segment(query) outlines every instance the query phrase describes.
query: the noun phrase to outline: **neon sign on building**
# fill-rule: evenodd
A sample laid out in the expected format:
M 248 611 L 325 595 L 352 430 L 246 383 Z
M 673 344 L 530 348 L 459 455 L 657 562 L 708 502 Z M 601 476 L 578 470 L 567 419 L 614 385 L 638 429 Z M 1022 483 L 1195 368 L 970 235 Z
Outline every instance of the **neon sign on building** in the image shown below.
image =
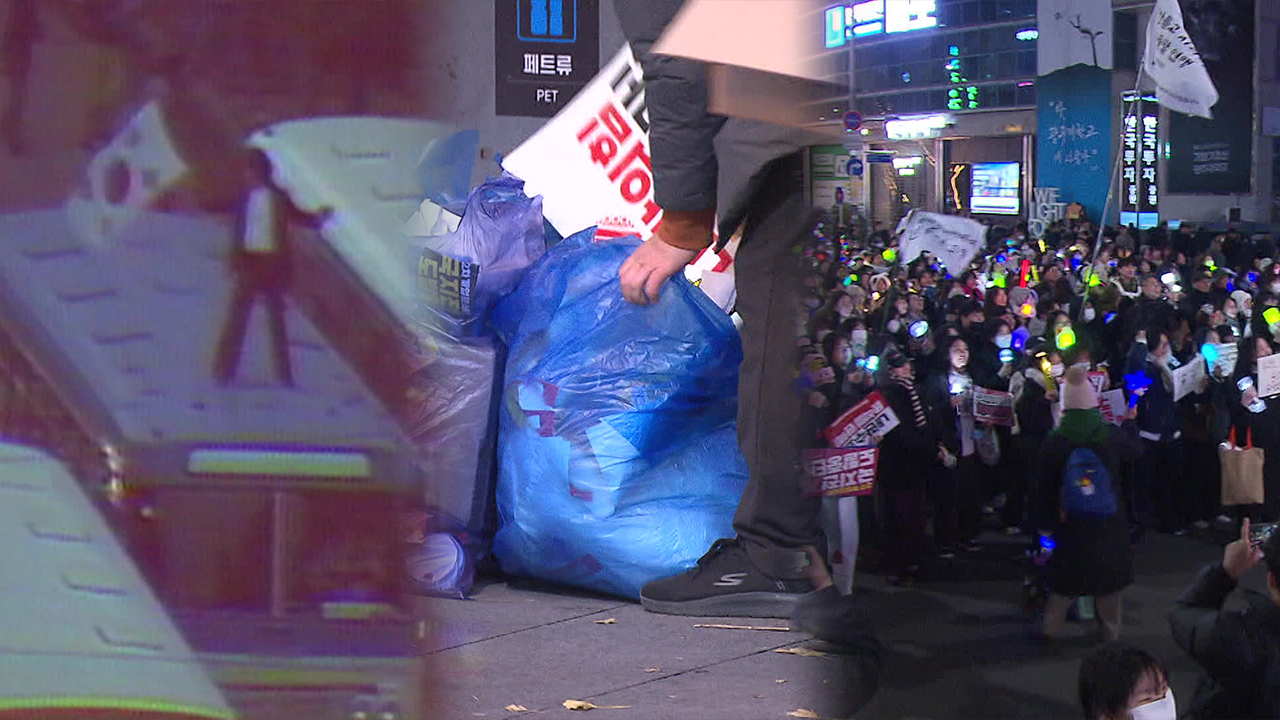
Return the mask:
M 899 33 L 936 27 L 938 23 L 936 16 L 937 0 L 870 0 L 847 6 L 835 6 L 827 9 L 824 18 L 826 48 L 842 47 L 850 37 L 862 37 L 884 33 Z

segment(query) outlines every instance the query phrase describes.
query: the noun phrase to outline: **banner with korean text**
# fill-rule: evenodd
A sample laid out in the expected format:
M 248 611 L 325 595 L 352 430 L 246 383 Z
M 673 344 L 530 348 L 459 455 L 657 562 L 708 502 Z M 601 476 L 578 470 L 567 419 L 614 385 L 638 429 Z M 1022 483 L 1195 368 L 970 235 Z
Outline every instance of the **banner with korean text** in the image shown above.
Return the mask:
M 878 449 L 874 447 L 854 447 L 833 449 L 811 449 L 803 451 L 802 461 L 807 482 L 805 496 L 838 497 L 864 496 L 873 494 L 878 458 Z
M 1038 78 L 1036 82 L 1039 130 L 1036 146 L 1035 188 L 1058 188 L 1058 202 L 1082 204 L 1087 217 L 1096 222 L 1100 219 L 1106 199 L 1111 169 L 1111 141 L 1114 136 L 1111 92 L 1113 71 L 1094 66 L 1074 65 Z
M 563 237 L 597 225 L 599 238 L 636 234 L 645 240 L 652 234 L 663 214 L 653 198 L 653 180 L 648 138 L 649 121 L 645 101 L 642 71 L 628 46 L 624 46 L 603 70 L 562 111 L 502 161 L 504 169 L 525 181 L 527 195 L 543 195 L 543 215 Z
M 899 424 L 899 419 L 879 392 L 873 392 L 856 405 L 844 413 L 825 429 L 824 434 L 833 447 L 840 448 L 876 445 L 879 439 Z

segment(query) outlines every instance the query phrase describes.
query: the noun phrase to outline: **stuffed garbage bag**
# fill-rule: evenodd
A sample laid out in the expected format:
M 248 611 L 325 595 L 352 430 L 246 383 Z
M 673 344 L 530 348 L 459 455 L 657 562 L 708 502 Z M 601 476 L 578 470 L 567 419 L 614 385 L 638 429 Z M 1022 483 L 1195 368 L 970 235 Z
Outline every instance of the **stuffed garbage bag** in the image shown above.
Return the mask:
M 736 444 L 737 369 L 743 355 L 736 329 L 726 314 L 679 273 L 663 286 L 658 303 L 644 308 L 624 300 L 616 274 L 640 241 L 632 236 L 594 244 L 594 227 L 563 240 L 531 268 L 515 292 L 497 305 L 492 320 L 496 334 L 508 344 L 499 432 L 498 531 L 493 550 L 504 571 L 636 599 L 643 583 L 688 569 L 719 537 L 732 537 L 732 517 L 747 481 L 747 468 Z
M 506 173 L 501 177 L 491 179 L 473 189 L 467 199 L 464 212 L 456 231 L 438 236 L 410 238 L 410 250 L 418 270 L 418 283 L 421 301 L 419 309 L 426 323 L 456 338 L 484 335 L 486 316 L 492 306 L 516 287 L 524 273 L 545 251 L 545 232 L 541 197 L 529 198 L 523 192 L 524 182 Z

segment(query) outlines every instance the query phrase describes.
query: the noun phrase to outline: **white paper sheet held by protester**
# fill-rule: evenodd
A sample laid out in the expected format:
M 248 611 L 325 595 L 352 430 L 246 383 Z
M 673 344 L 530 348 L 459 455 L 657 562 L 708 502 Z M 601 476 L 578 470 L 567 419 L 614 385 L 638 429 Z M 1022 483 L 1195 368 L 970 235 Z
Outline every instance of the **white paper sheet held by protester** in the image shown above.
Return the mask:
M 96 247 L 102 247 L 125 231 L 136 218 L 187 173 L 189 168 L 180 155 L 169 134 L 160 104 L 154 101 L 142 108 L 113 140 L 90 160 L 82 183 L 74 195 L 67 200 L 65 209 L 72 224 L 81 237 Z
M 1098 394 L 1100 412 L 1104 421 L 1113 425 L 1121 426 L 1124 414 L 1128 410 L 1123 389 L 1117 389 Z
M 1186 30 L 1178 0 L 1157 0 L 1148 21 L 1142 71 L 1149 75 L 1156 84 L 1156 101 L 1172 110 L 1195 116 L 1212 119 L 1211 108 L 1218 100 L 1219 96 L 1200 55 Z
M 599 238 L 632 234 L 648 239 L 661 219 L 661 210 L 653 199 L 653 182 L 647 130 L 648 122 L 642 71 L 626 44 L 576 98 L 502 161 L 503 168 L 526 182 L 525 191 L 529 196 L 543 195 L 543 215 L 561 235 L 566 237 L 592 226 L 599 226 Z
M 1214 371 L 1225 377 L 1229 377 L 1234 373 L 1238 355 L 1238 347 L 1236 343 L 1223 343 L 1215 345 L 1219 356 L 1214 364 Z
M 1172 371 L 1174 398 L 1176 402 L 1196 390 L 1200 381 L 1206 378 L 1207 372 L 1207 367 L 1203 357 L 1198 354 L 1188 360 L 1188 362 Z
M 903 231 L 898 258 L 903 263 L 909 263 L 925 251 L 932 252 L 953 276 L 959 276 L 967 267 L 974 256 L 985 243 L 987 228 L 977 221 L 957 216 L 917 211 L 913 215 Z
M 1259 359 L 1257 363 L 1258 367 L 1258 378 L 1257 389 L 1259 397 L 1268 397 L 1280 395 L 1280 354 L 1274 354 Z

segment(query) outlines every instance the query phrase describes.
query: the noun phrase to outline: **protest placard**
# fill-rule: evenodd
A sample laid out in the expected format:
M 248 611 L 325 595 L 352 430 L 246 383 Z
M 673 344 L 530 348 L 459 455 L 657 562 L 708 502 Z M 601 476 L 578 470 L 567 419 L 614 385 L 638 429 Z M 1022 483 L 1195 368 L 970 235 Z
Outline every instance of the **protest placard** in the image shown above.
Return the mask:
M 873 392 L 862 401 L 847 411 L 824 430 L 824 434 L 833 448 L 846 448 L 858 446 L 870 446 L 876 444 L 876 437 L 881 437 L 898 425 L 900 421 L 879 392 Z
M 1100 394 L 1098 407 L 1104 421 L 1117 426 L 1122 424 L 1123 415 L 1128 411 L 1123 389 L 1114 389 Z
M 1229 377 L 1234 373 L 1238 355 L 1238 346 L 1234 343 L 1223 343 L 1215 345 L 1218 355 L 1213 369 L 1224 377 Z
M 1185 364 L 1172 371 L 1174 400 L 1178 401 L 1195 390 L 1199 382 L 1205 378 L 1207 373 L 1206 366 L 1202 355 L 1196 354 Z M 1280 394 L 1280 388 L 1276 391 Z
M 973 391 L 974 411 L 974 421 L 990 423 L 996 425 L 1010 427 L 1014 426 L 1014 408 L 1013 397 L 1011 393 L 986 389 L 974 385 Z
M 1274 354 L 1259 359 L 1257 363 L 1258 367 L 1258 377 L 1257 390 L 1260 397 L 1269 397 L 1280 394 L 1280 354 Z
M 557 115 L 501 161 L 504 169 L 525 181 L 525 192 L 530 196 L 543 195 L 543 215 L 564 237 L 596 225 L 598 239 L 633 234 L 647 240 L 661 219 L 661 210 L 654 200 L 643 74 L 628 45 L 624 44 L 617 54 Z
M 802 458 L 807 484 L 805 492 L 807 497 L 841 497 L 871 495 L 873 491 L 878 458 L 878 449 L 874 447 L 853 447 L 833 449 L 808 449 L 803 451 Z
M 1104 392 L 1108 378 L 1107 373 L 1098 371 L 1093 371 L 1088 373 L 1087 378 L 1094 390 L 1096 394 L 1100 394 Z

